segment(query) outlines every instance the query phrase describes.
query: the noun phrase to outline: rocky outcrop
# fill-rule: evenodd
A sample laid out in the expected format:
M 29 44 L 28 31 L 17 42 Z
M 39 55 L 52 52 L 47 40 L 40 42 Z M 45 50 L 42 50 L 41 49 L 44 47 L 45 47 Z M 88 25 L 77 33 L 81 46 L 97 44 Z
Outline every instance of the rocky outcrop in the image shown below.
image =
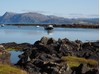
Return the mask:
M 10 53 L 5 49 L 3 45 L 0 45 L 0 64 L 10 64 Z
M 88 66 L 84 66 L 84 63 L 79 65 L 79 67 L 74 68 L 70 68 L 70 67 L 67 63 L 67 61 L 65 65 L 64 60 L 60 59 L 64 56 L 75 56 L 84 58 L 89 59 L 93 59 L 98 61 L 99 53 L 99 43 L 98 41 L 94 42 L 84 42 L 83 44 L 83 42 L 79 40 L 71 41 L 68 39 L 67 38 L 55 40 L 56 39 L 46 37 L 42 37 L 41 40 L 36 41 L 34 44 L 35 45 L 29 44 L 17 44 L 21 46 L 23 45 L 24 46 L 22 50 L 23 50 L 24 53 L 20 55 L 19 56 L 20 59 L 16 65 L 19 66 L 24 69 L 28 71 L 29 73 L 30 74 L 84 74 L 82 73 L 87 74 L 98 74 L 98 69 L 93 68 L 93 69 L 90 70 L 86 68 Z M 5 45 L 6 47 L 6 44 Z

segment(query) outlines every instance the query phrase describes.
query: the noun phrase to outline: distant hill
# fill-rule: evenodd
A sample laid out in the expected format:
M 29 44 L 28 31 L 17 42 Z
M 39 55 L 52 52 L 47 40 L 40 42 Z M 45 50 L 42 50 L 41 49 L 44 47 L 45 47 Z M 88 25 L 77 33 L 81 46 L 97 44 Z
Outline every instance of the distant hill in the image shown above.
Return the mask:
M 87 23 L 92 24 L 98 24 L 99 22 L 99 18 L 85 18 L 71 19 L 66 18 L 62 17 L 55 16 L 49 15 L 45 15 L 38 13 L 31 12 L 27 13 L 22 13 L 18 14 L 18 13 L 7 12 L 2 16 L 0 16 L 0 24 L 71 24 L 75 23 L 82 24 L 80 23 L 85 24 L 89 24 Z

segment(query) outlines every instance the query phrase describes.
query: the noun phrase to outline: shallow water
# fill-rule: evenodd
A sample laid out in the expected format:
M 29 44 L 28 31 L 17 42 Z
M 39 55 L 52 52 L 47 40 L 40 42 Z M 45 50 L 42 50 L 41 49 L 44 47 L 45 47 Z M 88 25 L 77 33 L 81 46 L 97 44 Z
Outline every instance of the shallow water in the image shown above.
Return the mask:
M 6 43 L 10 42 L 23 43 L 25 42 L 33 44 L 34 42 L 41 39 L 41 37 L 45 36 L 50 37 L 52 37 L 56 39 L 61 38 L 67 38 L 71 40 L 75 40 L 78 39 L 84 41 L 94 41 L 99 39 L 99 29 L 90 29 L 74 28 L 54 28 L 54 29 L 50 31 L 44 30 L 44 29 L 43 27 L 27 26 L 20 26 L 22 27 L 14 26 L 7 26 L 3 27 L 0 27 L 0 43 Z
M 23 53 L 24 52 L 18 51 L 10 51 L 11 56 L 10 57 L 10 63 L 12 64 L 16 64 L 19 60 L 20 58 L 17 56 L 19 55 Z

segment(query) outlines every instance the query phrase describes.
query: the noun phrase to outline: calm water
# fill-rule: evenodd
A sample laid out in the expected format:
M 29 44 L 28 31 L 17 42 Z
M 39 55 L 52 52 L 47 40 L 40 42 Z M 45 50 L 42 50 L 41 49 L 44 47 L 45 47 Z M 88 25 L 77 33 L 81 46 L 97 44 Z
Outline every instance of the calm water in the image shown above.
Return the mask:
M 89 29 L 75 28 L 55 28 L 51 31 L 47 31 L 43 29 L 45 28 L 41 27 L 26 26 L 22 27 L 12 26 L 6 26 L 4 27 L 0 27 L 0 43 L 14 42 L 19 43 L 25 43 L 23 42 L 31 43 L 33 44 L 34 42 L 41 39 L 41 37 L 45 36 L 50 37 L 52 37 L 56 39 L 61 38 L 67 38 L 71 40 L 75 40 L 78 39 L 84 41 L 94 41 L 99 39 L 99 30 L 97 29 Z
M 20 58 L 17 56 L 19 55 L 23 53 L 24 52 L 18 51 L 10 51 L 11 56 L 10 57 L 10 63 L 12 64 L 16 64 L 19 60 Z
M 78 39 L 84 41 L 92 41 L 99 40 L 99 30 L 97 29 L 90 29 L 74 28 L 54 28 L 53 30 L 49 31 L 44 30 L 44 28 L 42 27 L 24 26 L 25 27 L 10 26 L 6 26 L 4 27 L 0 27 L 0 43 L 6 43 L 10 42 L 23 43 L 25 42 L 33 44 L 34 42 L 41 39 L 41 37 L 45 36 L 50 37 L 52 37 L 56 39 L 61 38 L 67 38 L 71 40 L 75 40 Z M 10 60 L 12 64 L 18 63 L 16 62 L 19 60 L 18 55 L 22 54 L 22 52 L 18 51 L 10 51 L 11 55 Z

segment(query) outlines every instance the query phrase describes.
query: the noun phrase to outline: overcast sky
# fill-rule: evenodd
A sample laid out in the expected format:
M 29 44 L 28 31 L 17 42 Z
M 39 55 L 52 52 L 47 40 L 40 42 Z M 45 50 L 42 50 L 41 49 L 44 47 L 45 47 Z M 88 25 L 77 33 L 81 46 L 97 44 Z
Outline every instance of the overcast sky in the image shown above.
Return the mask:
M 99 13 L 99 0 L 0 0 L 0 15 L 2 15 L 6 12 L 14 12 L 18 13 L 29 12 L 36 12 L 48 15 L 55 15 L 65 17 L 98 17 Z

